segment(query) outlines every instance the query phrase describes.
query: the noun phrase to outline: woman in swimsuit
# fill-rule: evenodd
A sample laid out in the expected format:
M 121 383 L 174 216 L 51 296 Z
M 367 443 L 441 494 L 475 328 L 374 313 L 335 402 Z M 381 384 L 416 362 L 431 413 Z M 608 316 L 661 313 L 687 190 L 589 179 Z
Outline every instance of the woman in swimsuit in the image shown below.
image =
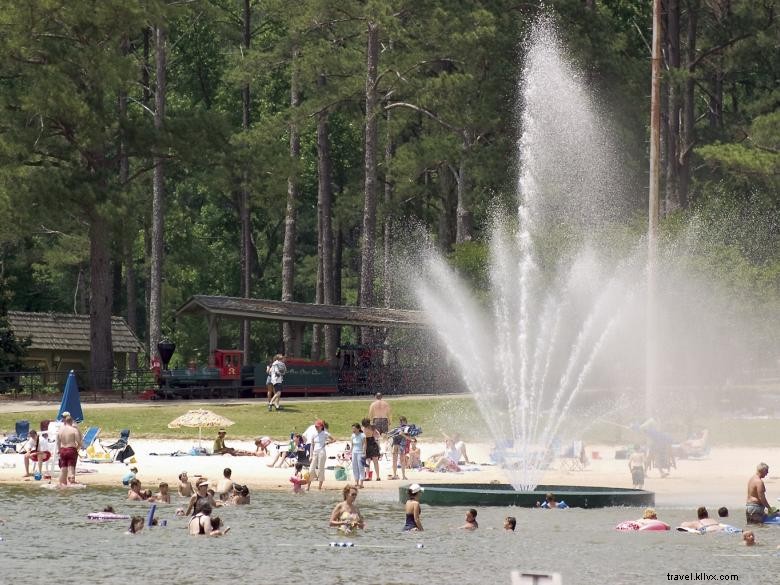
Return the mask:
M 200 511 L 191 518 L 188 525 L 188 534 L 193 535 L 220 536 L 228 532 L 229 528 L 221 529 L 221 522 L 217 522 L 218 518 L 215 518 L 213 523 L 211 517 L 212 507 L 207 503 L 201 507 Z
M 349 534 L 353 533 L 359 528 L 364 528 L 364 520 L 358 508 L 354 503 L 358 493 L 358 487 L 348 485 L 343 488 L 343 501 L 337 504 L 334 508 L 331 515 L 329 525 L 337 527 L 341 531 Z
M 381 436 L 378 430 L 373 426 L 368 418 L 364 418 L 361 422 L 366 439 L 365 444 L 365 454 L 366 468 L 370 468 L 370 462 L 373 462 L 376 481 L 380 481 L 379 468 L 379 459 L 380 455 L 379 440 Z M 364 480 L 370 480 L 367 473 Z
M 405 505 L 405 511 L 406 517 L 403 531 L 422 531 L 423 529 L 420 518 L 420 509 L 419 496 L 423 489 L 420 485 L 415 483 L 408 488 L 408 499 Z

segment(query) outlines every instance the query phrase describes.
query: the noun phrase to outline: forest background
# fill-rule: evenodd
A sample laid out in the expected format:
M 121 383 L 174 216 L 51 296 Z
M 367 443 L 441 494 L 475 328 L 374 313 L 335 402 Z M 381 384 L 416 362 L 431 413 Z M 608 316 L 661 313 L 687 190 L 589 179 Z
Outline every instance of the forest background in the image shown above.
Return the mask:
M 3 309 L 91 314 L 92 371 L 112 369 L 109 315 L 122 315 L 152 352 L 164 334 L 178 343 L 177 362 L 206 361 L 207 331 L 201 319 L 174 321 L 174 311 L 192 294 L 210 294 L 364 306 L 395 306 L 390 279 L 395 232 L 413 219 L 476 287 L 484 280 L 491 209 L 515 202 L 518 85 L 522 69 L 522 40 L 543 9 L 539 2 L 452 0 L 128 0 L 114 1 L 0 0 L 0 269 Z M 776 316 L 780 310 L 780 70 L 778 0 L 663 0 L 662 231 L 674 233 L 694 217 L 707 226 L 708 244 L 697 248 L 690 262 L 728 287 L 736 297 L 754 300 Z M 613 229 L 641 234 L 645 230 L 650 76 L 651 0 L 546 0 L 564 45 L 594 92 L 624 152 L 629 216 Z M 246 348 L 250 361 L 261 361 L 279 350 L 298 355 L 331 356 L 338 342 L 357 341 L 361 332 L 312 329 L 303 331 L 269 322 L 223 327 L 220 346 Z M 4 368 L 14 368 L 12 342 L 5 338 Z

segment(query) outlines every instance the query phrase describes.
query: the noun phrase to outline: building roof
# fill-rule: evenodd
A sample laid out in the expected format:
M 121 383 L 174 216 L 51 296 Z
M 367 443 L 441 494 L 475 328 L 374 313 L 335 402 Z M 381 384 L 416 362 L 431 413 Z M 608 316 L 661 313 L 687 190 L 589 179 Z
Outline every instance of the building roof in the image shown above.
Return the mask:
M 31 339 L 30 349 L 69 351 L 90 351 L 90 315 L 59 313 L 44 313 L 8 311 L 9 326 L 17 337 Z M 144 347 L 122 317 L 112 316 L 112 343 L 114 353 L 134 353 L 143 351 Z
M 422 312 L 409 310 L 317 304 L 219 296 L 194 295 L 177 310 L 177 316 L 202 313 L 224 316 L 240 319 L 255 319 L 341 325 L 349 325 L 375 327 L 424 328 L 428 326 Z

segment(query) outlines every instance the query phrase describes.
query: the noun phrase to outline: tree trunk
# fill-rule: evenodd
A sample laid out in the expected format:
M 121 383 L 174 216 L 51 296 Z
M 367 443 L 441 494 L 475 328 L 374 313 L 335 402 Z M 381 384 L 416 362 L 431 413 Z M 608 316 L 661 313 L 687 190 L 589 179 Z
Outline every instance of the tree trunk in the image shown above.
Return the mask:
M 681 144 L 679 157 L 679 168 L 678 185 L 681 206 L 686 209 L 689 204 L 689 191 L 691 171 L 691 152 L 696 141 L 695 126 L 695 94 L 694 65 L 696 57 L 696 48 L 698 17 L 700 6 L 699 0 L 688 0 L 688 14 L 685 65 L 686 63 L 687 75 L 684 87 L 681 127 Z
M 468 144 L 465 138 L 461 150 L 461 156 L 458 169 L 452 172 L 456 180 L 457 192 L 457 213 L 456 236 L 456 243 L 461 243 L 472 240 L 473 235 L 472 230 L 472 223 L 471 204 L 467 185 L 466 154 L 468 150 Z
M 377 130 L 378 124 L 377 115 L 378 97 L 377 86 L 378 82 L 379 38 L 379 23 L 369 22 L 367 32 L 365 104 L 364 173 L 364 204 L 361 241 L 361 262 L 359 307 L 371 307 L 374 303 L 374 258 L 376 243 L 377 189 Z M 371 332 L 369 328 L 363 328 L 361 332 L 362 342 L 371 343 Z
M 152 217 L 151 292 L 149 315 L 150 333 L 149 337 L 151 357 L 158 356 L 157 346 L 161 337 L 162 275 L 164 252 L 164 160 L 160 157 L 154 156 Z M 166 93 L 166 31 L 158 26 L 155 30 L 156 60 L 156 80 L 154 125 L 159 139 L 165 115 Z M 155 148 L 160 148 L 159 141 Z
M 342 229 L 337 223 L 334 229 L 335 233 L 334 254 L 333 253 L 334 263 L 333 279 L 334 293 L 334 304 L 340 305 L 343 304 L 342 287 L 342 278 L 341 278 L 343 263 L 343 253 L 344 239 Z M 334 344 L 337 350 L 340 343 L 341 330 L 341 326 L 334 326 Z
M 132 250 L 132 243 L 125 241 L 123 253 L 125 260 L 126 311 L 126 319 L 128 327 L 134 334 L 138 335 L 138 320 L 137 316 L 138 306 L 138 296 L 135 265 Z M 138 354 L 134 352 L 129 355 L 128 369 L 134 370 L 138 368 Z
M 295 275 L 294 268 L 297 231 L 298 181 L 298 165 L 301 151 L 299 131 L 296 118 L 296 111 L 300 104 L 300 97 L 298 87 L 298 76 L 296 70 L 296 63 L 298 51 L 295 47 L 292 52 L 292 63 L 290 104 L 291 108 L 290 141 L 291 172 L 288 178 L 284 239 L 282 257 L 282 301 L 293 302 L 294 279 Z M 283 340 L 285 353 L 290 353 L 291 349 L 299 346 L 298 331 L 290 322 L 284 322 L 283 327 Z
M 394 290 L 392 262 L 392 238 L 394 214 L 393 209 L 393 186 L 390 175 L 390 171 L 393 155 L 393 145 L 390 122 L 391 114 L 388 109 L 386 122 L 385 158 L 384 165 L 385 172 L 384 179 L 384 208 L 383 231 L 383 305 L 388 308 L 392 306 L 394 295 Z M 391 329 L 385 328 L 383 332 L 383 343 L 386 348 Z M 388 365 L 390 356 L 389 352 L 383 351 L 383 364 Z
M 111 324 L 112 294 L 112 275 L 110 259 L 111 244 L 108 231 L 108 223 L 98 211 L 94 210 L 90 216 L 89 235 L 90 241 L 90 378 L 92 390 L 110 390 L 112 385 L 113 363 L 113 350 Z
M 672 75 L 667 82 L 668 96 L 666 117 L 668 132 L 667 140 L 666 175 L 665 189 L 666 193 L 666 199 L 665 212 L 668 213 L 680 207 L 680 202 L 678 188 L 678 157 L 680 141 L 680 86 L 676 76 Z M 666 0 L 666 24 L 665 29 L 667 70 L 675 74 L 680 71 L 680 13 L 679 0 Z
M 318 254 L 322 275 L 322 302 L 327 305 L 335 305 L 335 296 L 333 254 L 333 232 L 332 217 L 333 195 L 332 164 L 329 133 L 328 132 L 328 112 L 324 110 L 317 115 L 317 151 L 318 173 Z M 335 327 L 326 324 L 323 329 L 323 335 L 325 359 L 332 363 L 335 359 L 337 349 L 335 345 Z M 326 80 L 325 75 L 320 75 L 318 82 L 319 87 L 325 86 Z
M 449 168 L 447 164 L 440 166 L 439 173 L 439 186 L 441 194 L 442 209 L 439 219 L 439 245 L 441 250 L 446 253 L 452 250 L 452 246 L 456 239 L 457 225 L 457 201 L 456 192 L 453 188 L 453 180 L 455 177 L 453 173 L 449 172 Z
M 252 253 L 251 236 L 249 178 L 249 170 L 244 168 L 241 188 L 239 209 L 241 232 L 241 295 L 245 298 L 251 298 Z M 245 318 L 241 323 L 241 329 L 240 346 L 243 351 L 243 364 L 250 364 L 250 345 L 251 321 Z M 244 132 L 248 131 L 250 124 L 251 94 L 248 81 L 242 88 L 242 128 Z M 250 0 L 243 0 L 243 46 L 248 51 L 251 41 L 251 17 Z

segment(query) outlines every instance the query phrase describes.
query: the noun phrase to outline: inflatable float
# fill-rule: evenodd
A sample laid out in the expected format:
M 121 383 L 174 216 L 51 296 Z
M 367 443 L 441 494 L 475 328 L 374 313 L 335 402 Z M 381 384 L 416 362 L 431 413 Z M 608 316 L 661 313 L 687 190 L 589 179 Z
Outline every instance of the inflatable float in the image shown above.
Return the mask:
M 120 514 L 109 512 L 95 512 L 87 514 L 88 520 L 99 521 L 106 521 L 129 520 L 131 516 L 124 514 Z
M 622 531 L 665 531 L 670 530 L 670 525 L 667 524 L 659 520 L 649 519 L 644 519 L 640 520 L 630 520 L 622 522 L 615 526 L 615 530 Z
M 555 507 L 555 508 L 560 509 L 567 509 L 570 507 L 565 503 L 566 502 L 562 500 L 558 502 L 557 503 Z M 545 501 L 541 503 L 539 507 L 545 509 L 550 509 L 550 504 L 546 501 Z
M 721 533 L 734 534 L 741 533 L 742 530 L 731 525 L 725 524 L 715 524 L 700 528 L 696 528 L 681 526 L 677 526 L 676 531 L 697 534 Z
M 780 525 L 780 516 L 774 515 L 775 516 L 768 517 L 764 520 L 764 524 L 776 525 Z

